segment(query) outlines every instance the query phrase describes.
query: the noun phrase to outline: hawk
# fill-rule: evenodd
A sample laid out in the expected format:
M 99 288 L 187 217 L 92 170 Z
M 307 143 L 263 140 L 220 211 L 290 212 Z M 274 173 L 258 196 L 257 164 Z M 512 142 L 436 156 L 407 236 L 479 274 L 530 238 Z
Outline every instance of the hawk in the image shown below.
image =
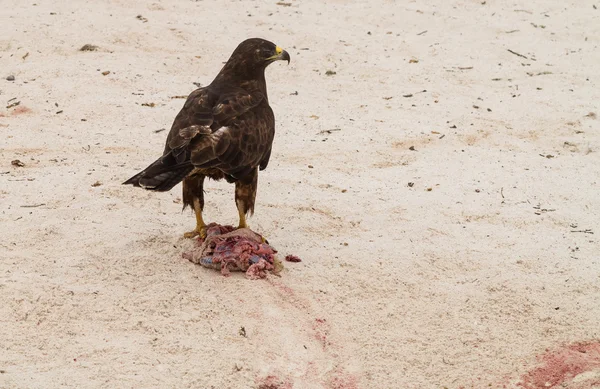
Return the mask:
M 247 228 L 246 215 L 253 215 L 257 188 L 258 171 L 266 169 L 269 162 L 275 131 L 275 118 L 268 101 L 265 70 L 268 65 L 279 60 L 290 62 L 290 55 L 278 46 L 264 39 L 251 38 L 238 45 L 227 62 L 210 85 L 197 89 L 190 94 L 174 121 L 166 140 L 163 155 L 145 169 L 123 183 L 154 191 L 168 191 L 182 181 L 182 197 L 184 209 L 188 206 L 193 208 L 196 218 L 196 229 L 183 235 L 188 238 L 198 236 L 206 238 L 206 225 L 203 219 L 204 197 L 203 183 L 206 177 L 216 180 L 224 179 L 235 184 L 235 200 L 239 215 L 239 228 Z

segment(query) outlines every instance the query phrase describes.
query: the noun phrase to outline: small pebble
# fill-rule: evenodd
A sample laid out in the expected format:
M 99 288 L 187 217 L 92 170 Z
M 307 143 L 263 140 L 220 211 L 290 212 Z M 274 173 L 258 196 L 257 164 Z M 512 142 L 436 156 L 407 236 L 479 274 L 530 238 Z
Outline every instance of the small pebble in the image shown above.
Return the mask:
M 9 81 L 15 81 L 15 76 L 13 75 L 8 75 L 10 76 L 6 77 L 6 80 Z

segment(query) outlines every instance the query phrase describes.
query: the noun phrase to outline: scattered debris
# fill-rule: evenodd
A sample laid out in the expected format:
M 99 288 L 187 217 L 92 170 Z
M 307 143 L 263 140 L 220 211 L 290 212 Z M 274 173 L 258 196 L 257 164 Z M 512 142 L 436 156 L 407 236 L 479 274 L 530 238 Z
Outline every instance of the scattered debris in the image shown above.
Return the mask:
M 597 118 L 597 114 L 593 112 L 589 112 L 586 116 L 585 114 L 585 117 L 588 117 L 592 119 L 596 119 Z
M 414 146 L 410 146 L 409 149 L 411 151 L 416 151 L 415 147 Z
M 141 21 L 145 23 L 148 22 L 148 19 L 144 17 L 140 14 L 141 15 L 137 15 L 136 18 Z
M 469 70 L 473 69 L 473 66 L 469 66 L 467 67 L 457 67 L 457 69 L 462 70 Z
M 534 212 L 536 215 L 540 215 L 544 213 L 551 212 L 557 211 L 555 210 L 557 209 L 552 209 L 540 208 L 542 207 L 538 204 L 539 205 L 532 207 L 537 210 Z
M 331 134 L 332 132 L 341 131 L 341 128 L 333 128 L 335 129 L 323 130 L 317 133 L 317 135 L 327 134 Z
M 106 76 L 110 74 L 112 72 L 108 71 L 103 71 L 101 74 L 104 76 Z
M 187 99 L 187 96 L 183 95 L 174 95 L 176 96 L 171 96 L 170 99 Z
M 536 73 L 529 72 L 525 73 L 529 76 L 535 76 L 546 75 L 553 74 L 553 72 L 547 71 L 544 71 Z
M 24 163 L 17 159 L 12 161 L 11 160 L 11 165 L 12 165 L 16 167 L 24 167 L 25 165 Z
M 7 109 L 9 109 L 17 106 L 20 105 L 20 101 L 15 101 L 17 102 L 14 102 L 6 106 Z
M 10 75 L 6 77 L 6 80 L 9 81 L 15 81 L 15 77 L 14 75 Z
M 594 234 L 593 230 L 589 229 L 584 229 L 586 230 L 572 230 L 569 232 L 575 233 L 579 233 Z
M 144 106 L 151 107 L 151 108 L 156 106 L 156 104 L 152 102 L 150 103 L 142 103 L 141 106 Z
M 56 112 L 56 114 L 60 114 L 64 112 L 63 110 L 60 110 Z
M 510 49 L 507 49 L 508 51 L 509 52 L 520 57 L 527 59 L 529 59 L 529 58 L 525 56 Z
M 238 332 L 240 336 L 245 337 L 246 339 L 247 335 L 247 334 L 244 326 L 241 326 Z
M 388 96 L 390 97 L 383 97 L 384 100 L 390 100 L 394 97 L 392 96 Z
M 40 203 L 38 204 L 26 205 L 22 205 L 19 207 L 26 208 L 34 208 L 46 205 L 45 203 Z
M 276 5 L 287 7 L 290 7 L 292 4 L 293 3 L 283 2 L 277 2 Z
M 551 159 L 555 157 L 554 155 L 549 154 L 545 155 L 543 154 L 539 154 L 539 155 L 548 159 Z
M 412 188 L 414 186 L 414 182 L 408 182 L 407 186 Z
M 408 98 L 413 97 L 413 94 L 406 94 L 401 96 L 404 96 L 402 97 Z
M 198 82 L 193 82 L 192 84 L 199 88 L 203 86 L 203 84 Z
M 419 63 L 419 60 L 417 59 L 411 58 L 409 61 L 409 63 Z
M 90 186 L 95 187 L 97 187 L 102 185 L 103 184 L 99 181 L 97 181 Z
M 294 95 L 297 96 L 298 95 L 298 91 L 294 91 L 296 92 L 290 93 L 290 95 Z
M 303 261 L 297 256 L 293 255 L 287 255 L 285 258 L 286 261 L 291 262 L 299 262 Z
M 24 60 L 29 56 L 29 52 L 26 52 L 26 54 L 22 56 L 23 61 Z
M 100 48 L 98 46 L 91 44 L 85 44 L 78 50 L 81 51 L 96 51 Z
M 428 191 L 432 191 L 432 187 L 429 187 L 425 190 Z
M 415 35 L 419 36 L 422 35 L 428 32 L 428 30 L 425 30 L 421 32 Z
M 324 73 L 328 76 L 334 75 L 338 74 L 336 72 L 331 70 L 328 70 Z
M 160 128 L 162 129 L 154 130 L 154 133 L 159 133 L 166 130 L 166 128 Z
M 314 166 L 312 165 L 308 165 L 309 170 L 310 169 L 314 168 Z

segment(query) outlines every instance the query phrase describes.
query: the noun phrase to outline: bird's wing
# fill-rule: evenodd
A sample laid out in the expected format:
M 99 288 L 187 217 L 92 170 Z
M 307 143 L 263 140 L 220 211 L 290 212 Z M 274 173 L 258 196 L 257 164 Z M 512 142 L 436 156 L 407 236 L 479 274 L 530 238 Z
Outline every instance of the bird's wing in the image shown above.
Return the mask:
M 214 90 L 211 86 L 198 89 L 190 94 L 183 107 L 175 119 L 166 143 L 164 155 L 168 154 L 175 158 L 179 164 L 189 160 L 189 146 L 198 135 L 206 135 L 211 133 L 255 107 L 264 99 L 264 95 L 257 93 L 252 94 L 241 88 L 231 88 L 224 90 Z
M 238 117 L 229 121 L 229 124 L 219 129 L 210 135 L 196 138 L 197 140 L 190 145 L 191 153 L 191 161 L 194 166 L 202 168 L 217 167 L 226 173 L 238 178 L 247 174 L 261 164 L 270 150 L 274 136 L 274 116 L 269 106 L 265 104 L 248 111 Z
M 250 93 L 241 88 L 233 88 L 220 94 L 219 98 L 216 102 L 213 108 L 212 113 L 215 121 L 221 125 L 225 125 L 230 121 L 242 115 L 246 112 L 259 105 L 265 98 L 263 94 L 259 92 Z

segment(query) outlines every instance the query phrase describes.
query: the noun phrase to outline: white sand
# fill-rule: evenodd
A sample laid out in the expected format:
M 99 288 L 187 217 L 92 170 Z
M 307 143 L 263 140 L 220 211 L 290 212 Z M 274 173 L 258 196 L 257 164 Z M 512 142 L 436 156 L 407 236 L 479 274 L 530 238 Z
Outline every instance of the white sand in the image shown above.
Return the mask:
M 270 2 L 212 1 L 33 1 L 2 3 L 0 9 L 0 368 L 1 388 L 367 388 L 454 388 L 513 387 L 547 347 L 600 338 L 600 184 L 600 122 L 590 112 L 600 113 L 600 14 L 591 1 L 460 1 L 364 2 L 292 0 L 289 7 Z M 282 277 L 250 282 L 238 273 L 229 278 L 182 260 L 181 252 L 193 243 L 180 237 L 195 224 L 192 214 L 180 212 L 180 186 L 160 195 L 120 184 L 161 154 L 166 132 L 184 100 L 170 98 L 193 91 L 193 82 L 209 83 L 240 40 L 257 35 L 288 49 L 293 62 L 272 64 L 267 73 L 271 104 L 277 117 L 277 134 L 269 168 L 260 175 L 256 214 L 249 223 L 284 254 L 294 253 L 304 262 L 287 265 Z M 237 215 L 231 184 L 208 182 L 205 220 L 235 224 Z M 87 42 L 101 47 L 96 53 L 78 51 Z M 10 165 L 17 158 L 25 167 Z M 19 100 L 19 107 L 3 108 Z M 571 231 L 590 229 L 596 234 Z

